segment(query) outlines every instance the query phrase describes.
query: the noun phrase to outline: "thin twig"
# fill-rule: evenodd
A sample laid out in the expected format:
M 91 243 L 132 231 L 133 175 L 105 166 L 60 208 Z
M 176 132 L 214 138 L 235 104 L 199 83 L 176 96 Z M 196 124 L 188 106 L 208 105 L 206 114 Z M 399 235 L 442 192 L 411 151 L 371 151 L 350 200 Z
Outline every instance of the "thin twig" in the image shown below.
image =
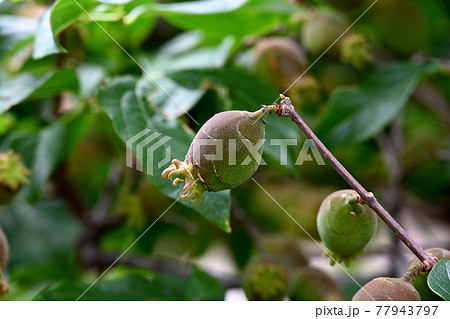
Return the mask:
M 328 161 L 344 180 L 360 195 L 362 200 L 377 213 L 382 220 L 394 231 L 395 235 L 401 239 L 405 244 L 423 263 L 426 269 L 431 269 L 437 261 L 437 260 L 432 257 L 427 255 L 424 251 L 391 216 L 376 199 L 373 193 L 367 191 L 347 170 L 334 156 L 319 139 L 298 114 L 295 110 L 289 98 L 281 95 L 282 100 L 281 103 L 282 108 L 279 114 L 281 116 L 289 117 L 292 121 L 298 125 L 301 130 L 305 133 L 308 138 L 312 140 L 319 151 Z

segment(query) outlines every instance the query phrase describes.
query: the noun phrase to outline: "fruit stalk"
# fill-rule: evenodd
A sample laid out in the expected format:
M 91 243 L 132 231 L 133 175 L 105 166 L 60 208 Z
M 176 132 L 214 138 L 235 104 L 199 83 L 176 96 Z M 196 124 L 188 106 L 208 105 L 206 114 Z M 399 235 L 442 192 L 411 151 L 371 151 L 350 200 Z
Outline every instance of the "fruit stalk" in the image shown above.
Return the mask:
M 427 254 L 409 235 L 384 208 L 377 200 L 373 193 L 367 191 L 348 171 L 334 156 L 326 147 L 309 127 L 295 110 L 291 102 L 290 98 L 280 94 L 282 101 L 279 116 L 289 117 L 294 123 L 296 123 L 309 139 L 311 139 L 319 151 L 348 184 L 358 193 L 363 201 L 376 212 L 381 219 L 392 229 L 395 234 L 419 259 L 424 265 L 424 269 L 430 269 L 436 264 L 437 260 Z

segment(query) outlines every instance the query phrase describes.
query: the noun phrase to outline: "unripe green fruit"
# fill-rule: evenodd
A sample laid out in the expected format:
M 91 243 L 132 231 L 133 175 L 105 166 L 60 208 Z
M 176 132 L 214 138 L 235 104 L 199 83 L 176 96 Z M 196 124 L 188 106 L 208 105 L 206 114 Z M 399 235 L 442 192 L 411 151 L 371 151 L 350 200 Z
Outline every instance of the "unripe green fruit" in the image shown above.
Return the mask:
M 263 141 L 265 133 L 265 118 L 269 115 L 277 112 L 276 106 L 265 106 L 260 110 L 252 113 L 245 111 L 229 111 L 218 113 L 206 122 L 200 129 L 191 144 L 184 162 L 174 159 L 169 167 L 162 172 L 162 177 L 175 178 L 172 185 L 176 186 L 181 183 L 186 183 L 181 193 L 181 199 L 191 199 L 194 204 L 198 204 L 204 191 L 215 192 L 235 187 L 241 184 L 251 177 L 258 168 L 263 148 Z
M 380 277 L 372 280 L 365 285 L 356 293 L 352 299 L 352 301 L 421 301 L 419 294 L 408 279 L 402 278 L 396 278 Z
M 316 78 L 310 75 L 305 75 L 292 84 L 287 93 L 290 97 L 292 102 L 296 107 L 303 108 L 308 106 L 315 105 L 320 101 L 321 96 L 320 87 L 319 83 Z
M 329 251 L 334 260 L 338 262 L 344 261 L 346 262 L 361 252 L 372 237 L 375 231 L 377 223 L 377 218 L 375 212 L 365 204 L 361 204 L 359 195 L 353 190 L 342 190 L 330 194 L 321 204 L 317 218 L 317 225 L 319 234 L 322 241 Z
M 315 55 L 320 55 L 327 49 L 341 36 L 344 31 L 348 28 L 349 24 L 345 16 L 335 11 L 325 11 L 321 12 L 317 12 L 308 19 L 302 29 L 301 36 L 302 42 L 307 51 Z M 339 56 L 339 43 L 335 43 L 326 54 L 335 57 Z
M 356 72 L 349 66 L 341 64 L 334 64 L 325 67 L 320 73 L 320 81 L 323 87 L 327 93 L 332 93 L 336 89 L 345 86 L 350 86 L 358 84 L 358 78 Z
M 382 6 L 374 6 L 368 13 L 368 19 L 369 19 L 375 34 L 385 46 L 400 54 L 408 56 L 417 52 L 425 47 L 427 43 L 427 32 L 428 26 L 423 14 L 414 1 L 404 0 L 385 0 Z
M 345 63 L 349 63 L 357 68 L 362 68 L 368 64 L 372 63 L 372 56 L 370 52 L 369 45 L 366 39 L 362 35 L 358 34 L 351 34 L 344 36 L 340 45 L 341 49 L 340 54 L 340 60 Z
M 258 40 L 255 51 L 255 60 L 254 67 L 257 74 L 283 93 L 306 69 L 307 65 L 306 58 L 297 43 L 289 38 L 279 37 L 269 37 Z
M 18 192 L 23 185 L 29 182 L 27 177 L 30 173 L 28 169 L 24 166 L 19 155 L 15 154 L 12 150 L 8 150 L 8 151 L 0 153 L 0 204 L 6 203 L 12 199 Z
M 307 265 L 308 261 L 302 252 L 300 248 L 299 242 L 294 238 L 287 236 L 271 236 L 262 238 L 261 243 L 267 253 L 272 257 L 285 263 L 290 268 L 302 267 Z
M 439 301 L 443 299 L 432 291 L 428 286 L 427 281 L 429 272 L 423 272 L 418 268 L 415 275 L 412 279 L 412 283 L 415 288 L 419 293 L 421 297 L 421 300 L 426 301 Z M 427 254 L 431 254 L 440 260 L 441 259 L 450 259 L 450 251 L 442 248 L 432 248 L 424 250 Z M 416 257 L 409 263 L 408 270 L 414 267 L 418 267 L 420 264 L 420 260 Z
M 343 296 L 335 282 L 326 274 L 319 269 L 307 267 L 297 269 L 294 273 L 289 292 L 289 296 L 290 300 L 301 301 L 334 301 L 343 300 Z
M 288 272 L 285 266 L 280 262 L 270 259 L 257 259 L 251 263 L 244 273 L 243 282 L 243 289 L 249 301 L 250 300 L 271 301 L 282 300 L 286 297 L 288 290 Z

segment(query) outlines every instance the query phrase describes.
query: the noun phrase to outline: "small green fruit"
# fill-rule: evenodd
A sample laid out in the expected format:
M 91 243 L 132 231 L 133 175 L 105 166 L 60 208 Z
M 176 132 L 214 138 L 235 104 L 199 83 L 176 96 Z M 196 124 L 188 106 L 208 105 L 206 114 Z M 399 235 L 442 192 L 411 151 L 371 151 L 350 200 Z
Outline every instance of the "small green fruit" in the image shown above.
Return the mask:
M 265 118 L 269 115 L 277 112 L 276 106 L 264 106 L 261 110 L 252 113 L 245 111 L 229 111 L 218 113 L 206 122 L 199 130 L 191 144 L 184 162 L 174 159 L 169 167 L 163 171 L 162 177 L 175 178 L 172 185 L 176 186 L 181 183 L 186 183 L 180 195 L 182 199 L 191 199 L 192 203 L 198 204 L 204 191 L 215 192 L 232 188 L 241 184 L 251 177 L 258 168 L 262 152 L 265 132 Z
M 409 264 L 408 269 L 412 269 L 413 267 L 417 267 L 417 270 L 415 274 L 412 279 L 412 283 L 415 288 L 419 293 L 421 297 L 421 300 L 426 301 L 439 301 L 444 300 L 432 291 L 428 286 L 427 281 L 429 272 L 424 272 L 420 270 L 420 262 L 418 258 L 414 258 Z M 441 259 L 450 259 L 450 251 L 442 248 L 432 248 L 424 250 L 427 254 L 431 254 L 440 260 Z
M 256 73 L 279 90 L 283 92 L 306 70 L 307 64 L 304 54 L 297 43 L 291 39 L 282 37 L 270 37 L 261 39 L 256 43 L 254 69 Z
M 372 63 L 373 58 L 370 51 L 369 45 L 367 41 L 362 35 L 353 33 L 346 36 L 342 39 L 340 55 L 340 60 L 345 63 L 349 63 L 357 68 L 362 68 L 368 64 Z
M 315 55 L 320 55 L 334 43 L 344 32 L 348 28 L 349 24 L 345 16 L 335 11 L 321 11 L 311 15 L 311 16 L 305 23 L 302 29 L 301 36 L 302 42 L 307 51 Z M 339 43 L 335 43 L 326 54 L 335 57 L 339 56 Z
M 333 280 L 329 276 L 319 269 L 307 267 L 297 269 L 294 273 L 289 292 L 289 300 L 302 301 L 334 301 L 343 300 L 342 294 L 339 288 Z
M 283 262 L 292 269 L 298 267 L 302 267 L 307 265 L 308 261 L 304 255 L 300 248 L 299 242 L 295 238 L 287 236 L 282 236 L 270 236 L 262 238 L 261 243 L 267 253 L 272 257 Z
M 320 82 L 325 91 L 330 94 L 334 92 L 334 90 L 342 87 L 355 86 L 358 82 L 358 77 L 356 73 L 352 67 L 342 64 L 331 64 L 333 65 L 328 65 L 320 71 Z
M 330 194 L 321 204 L 317 218 L 317 225 L 319 234 L 322 241 L 327 248 L 333 258 L 331 263 L 334 264 L 334 259 L 338 262 L 344 261 L 347 262 L 355 256 L 360 253 L 372 237 L 375 231 L 377 223 L 377 218 L 375 212 L 365 204 L 361 203 L 359 195 L 353 190 L 342 190 Z
M 23 164 L 19 155 L 15 154 L 12 150 L 8 150 L 8 151 L 0 153 L 0 205 L 9 202 L 18 192 L 23 185 L 29 183 L 27 176 L 31 173 Z
M 254 301 L 258 300 L 263 301 L 271 301 L 282 300 L 286 297 L 288 290 L 288 272 L 285 266 L 280 262 L 270 259 L 258 258 L 249 265 L 244 274 L 243 281 L 243 289 L 248 299 Z
M 420 296 L 413 286 L 410 281 L 404 278 L 396 278 L 380 277 L 372 280 L 362 287 L 353 297 L 352 301 L 421 301 Z

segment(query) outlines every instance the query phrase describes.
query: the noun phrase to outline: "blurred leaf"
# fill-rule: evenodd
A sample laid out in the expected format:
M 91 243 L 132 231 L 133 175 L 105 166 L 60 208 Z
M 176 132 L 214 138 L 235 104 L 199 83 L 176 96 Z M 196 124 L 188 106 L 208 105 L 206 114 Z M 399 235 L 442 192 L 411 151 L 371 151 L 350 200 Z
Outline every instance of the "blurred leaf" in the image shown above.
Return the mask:
M 80 95 L 84 97 L 84 98 L 88 98 L 94 93 L 104 77 L 106 72 L 105 68 L 97 64 L 86 63 L 79 66 L 76 70 L 77 75 L 79 83 L 79 89 Z
M 155 186 L 162 192 L 173 199 L 179 199 L 179 194 L 182 186 L 173 187 L 171 183 L 161 177 L 161 172 L 169 165 L 172 158 L 184 159 L 194 134 L 189 132 L 175 119 L 165 118 L 153 111 L 143 100 L 139 99 L 135 92 L 136 78 L 127 76 L 110 79 L 108 85 L 99 91 L 98 99 L 101 106 L 111 119 L 118 136 L 126 143 L 129 139 L 137 138 L 130 146 Z M 230 191 L 222 191 L 215 193 L 205 193 L 200 204 L 192 205 L 190 201 L 178 200 L 184 205 L 196 211 L 224 231 L 229 231 Z M 148 137 L 156 132 L 163 134 L 163 138 L 171 137 L 160 147 L 154 149 L 150 157 L 146 150 L 154 143 L 143 141 L 144 137 Z M 143 133 L 145 129 L 150 129 L 149 133 L 138 138 L 138 134 Z M 146 145 L 139 145 L 140 141 Z
M 72 0 L 57 0 L 41 17 L 38 28 L 36 31 L 33 58 L 35 59 L 39 59 L 48 55 L 63 52 L 67 52 L 59 43 L 56 39 L 57 35 L 80 17 L 80 15 L 85 14 L 84 10 L 88 10 L 95 5 L 95 0 L 79 0 L 76 2 Z
M 428 285 L 432 291 L 447 301 L 450 301 L 450 259 L 442 259 L 433 267 L 428 276 Z
M 230 37 L 226 37 L 218 46 L 210 48 L 198 48 L 180 53 L 178 52 L 171 54 L 168 48 L 163 48 L 163 49 L 147 59 L 144 59 L 142 64 L 147 71 L 153 76 L 161 74 L 165 74 L 183 70 L 192 69 L 219 68 L 224 66 L 229 56 L 233 41 Z
M 134 300 L 142 301 L 149 300 L 224 300 L 224 289 L 217 281 L 206 274 L 194 268 L 189 278 L 185 279 L 177 277 L 165 275 L 156 275 L 151 277 L 140 274 L 129 274 L 115 280 L 101 281 L 92 286 L 80 300 L 95 300 L 106 301 L 111 300 L 115 301 Z M 50 286 L 39 293 L 33 300 L 75 300 L 90 286 L 87 284 L 66 282 L 62 282 Z
M 193 267 L 192 272 L 190 276 L 187 280 L 185 287 L 186 300 L 198 301 L 207 300 L 209 301 L 214 300 L 221 301 L 219 300 L 224 300 L 225 294 L 225 290 L 223 286 L 216 280 L 204 272 L 200 270 L 196 267 Z
M 384 127 L 390 123 L 405 104 L 419 81 L 424 75 L 435 70 L 434 65 L 420 65 L 408 63 L 395 63 L 375 72 L 357 88 L 337 90 L 330 98 L 326 111 L 317 128 L 316 134 L 331 146 L 337 146 L 364 141 L 378 134 Z
M 263 34 L 271 30 L 278 24 L 286 22 L 294 13 L 302 13 L 305 11 L 300 6 L 296 6 L 285 0 L 236 0 L 232 1 L 210 0 L 203 0 L 201 1 L 191 1 L 179 3 L 158 4 L 158 3 L 139 6 L 135 9 L 125 18 L 125 22 L 131 22 L 143 15 L 161 15 L 175 25 L 183 29 L 190 30 L 201 30 L 209 38 L 220 40 L 227 36 L 233 36 L 240 39 L 246 36 Z
M 13 76 L 0 75 L 0 113 L 4 112 L 13 106 L 29 98 L 40 98 L 53 95 L 60 92 L 67 91 L 77 91 L 78 87 L 78 83 L 74 72 L 71 70 L 61 69 L 63 70 L 50 70 L 43 74 L 37 74 L 29 72 L 23 72 Z
M 9 266 L 11 270 L 26 265 L 47 263 L 51 261 L 65 259 L 73 251 L 80 229 L 77 221 L 62 202 L 54 201 L 40 201 L 35 206 L 30 206 L 22 202 L 15 201 L 14 203 L 8 206 L 8 210 L 3 212 L 1 222 L 2 227 L 9 240 L 10 246 L 10 262 Z
M 42 191 L 45 183 L 63 158 L 70 152 L 75 144 L 77 144 L 86 133 L 91 123 L 91 119 L 85 116 L 78 116 L 71 120 L 65 119 L 55 122 L 51 125 L 41 129 L 37 132 L 33 131 L 23 132 L 13 132 L 12 136 L 0 146 L 4 149 L 12 149 L 21 154 L 27 167 L 31 170 L 30 180 L 30 184 L 24 187 L 22 193 L 32 202 L 36 201 L 39 195 Z
M 18 45 L 22 41 L 32 36 L 37 28 L 37 23 L 36 19 L 31 19 L 31 18 L 8 15 L 0 15 L 0 59 L 2 58 L 4 54 Z

